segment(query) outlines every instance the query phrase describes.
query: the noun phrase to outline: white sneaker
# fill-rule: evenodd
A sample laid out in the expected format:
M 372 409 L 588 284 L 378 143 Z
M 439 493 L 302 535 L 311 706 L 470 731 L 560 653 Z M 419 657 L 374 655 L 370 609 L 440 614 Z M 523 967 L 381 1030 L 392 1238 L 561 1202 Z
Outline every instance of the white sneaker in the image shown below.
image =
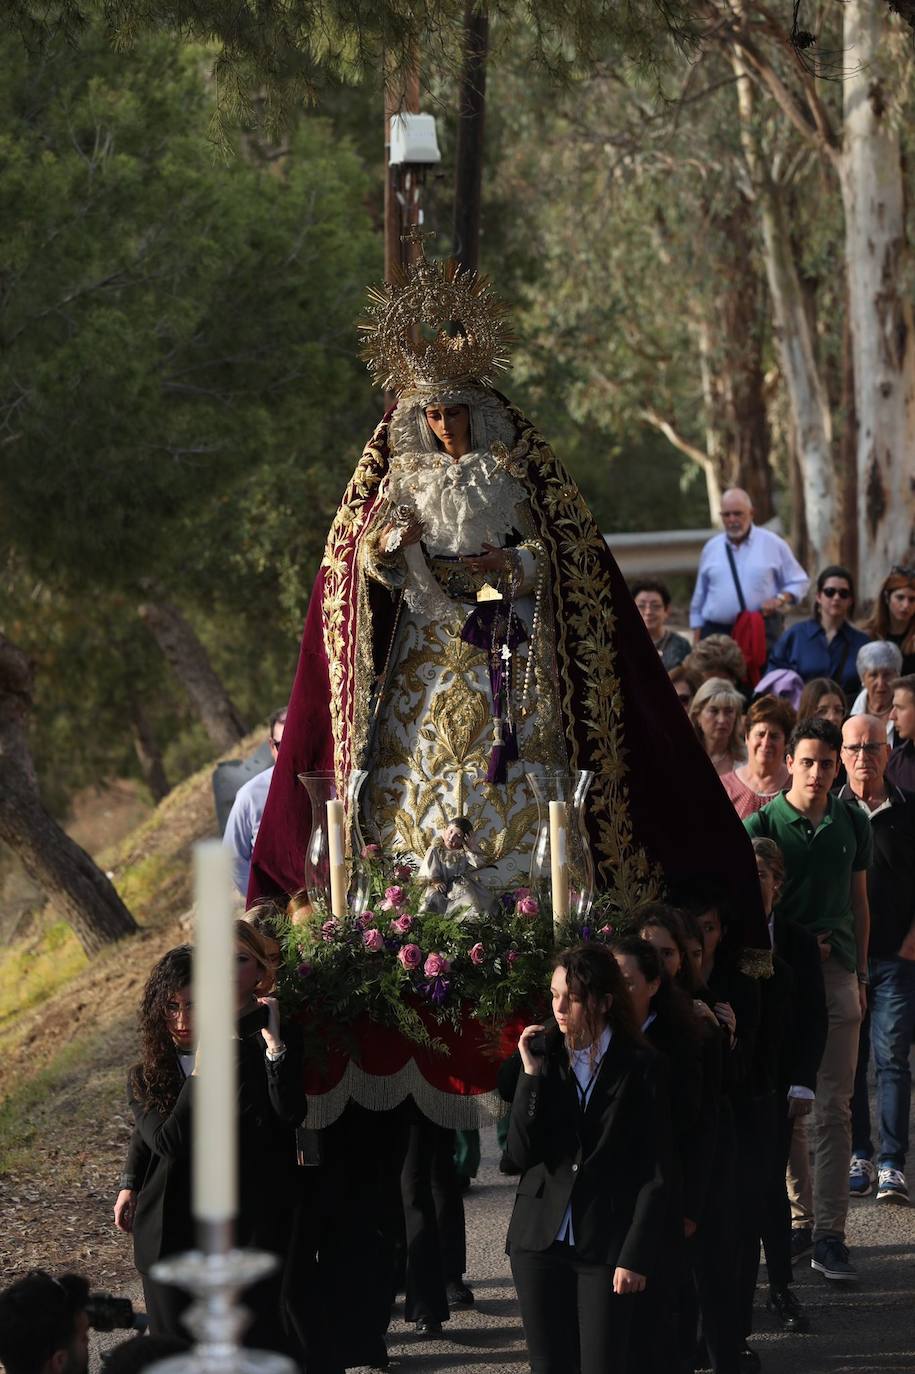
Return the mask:
M 900 1170 L 888 1167 L 881 1167 L 878 1172 L 877 1200 L 900 1203 L 906 1206 L 909 1202 L 908 1191 L 905 1176 Z
M 851 1159 L 849 1173 L 849 1192 L 852 1197 L 864 1198 L 871 1195 L 877 1182 L 877 1171 L 872 1161 L 864 1156 L 855 1155 Z

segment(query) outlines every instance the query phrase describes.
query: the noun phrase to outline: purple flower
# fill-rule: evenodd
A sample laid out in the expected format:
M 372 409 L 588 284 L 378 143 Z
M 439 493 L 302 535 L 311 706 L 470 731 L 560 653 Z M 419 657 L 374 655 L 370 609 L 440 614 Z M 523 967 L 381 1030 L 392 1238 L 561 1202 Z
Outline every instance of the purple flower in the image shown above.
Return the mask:
M 322 939 L 327 942 L 332 941 L 336 936 L 338 932 L 338 921 L 334 918 L 330 918 L 322 924 L 321 929 Z
M 582 926 L 581 936 L 582 942 L 589 942 L 591 938 L 591 930 L 590 926 Z
M 447 978 L 440 976 L 436 976 L 429 979 L 424 986 L 424 992 L 428 999 L 436 1005 L 442 1005 L 448 996 L 450 984 Z
M 418 968 L 422 961 L 422 952 L 419 946 L 412 943 L 403 946 L 398 952 L 397 956 L 403 968 L 410 971 Z
M 312 966 L 308 961 L 304 961 L 298 965 L 297 972 L 299 977 L 303 979 L 308 977 L 312 971 Z
M 363 943 L 365 948 L 373 952 L 378 952 L 383 949 L 384 943 L 383 937 L 380 931 L 376 928 L 372 928 L 365 931 L 363 935 Z
M 478 966 L 483 964 L 485 957 L 485 950 L 484 945 L 480 942 L 478 942 L 469 949 L 469 957 L 472 963 Z
M 506 954 L 506 960 L 509 965 L 513 964 L 520 956 L 519 951 L 513 949 L 509 949 Z

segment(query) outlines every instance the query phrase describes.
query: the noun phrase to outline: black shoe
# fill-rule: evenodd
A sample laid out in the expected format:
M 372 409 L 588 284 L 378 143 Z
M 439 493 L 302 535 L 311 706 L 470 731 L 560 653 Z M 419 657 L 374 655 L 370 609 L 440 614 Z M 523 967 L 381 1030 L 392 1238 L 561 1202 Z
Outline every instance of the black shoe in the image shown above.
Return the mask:
M 815 1244 L 811 1267 L 834 1281 L 857 1281 L 858 1275 L 850 1261 L 848 1248 L 838 1236 L 827 1236 L 819 1239 Z
M 503 1152 L 498 1167 L 500 1173 L 510 1176 L 517 1176 L 524 1172 L 513 1163 L 505 1152 Z
M 809 1252 L 813 1247 L 813 1235 L 811 1226 L 791 1229 L 790 1247 L 792 1259 L 797 1259 Z
M 474 1303 L 474 1294 L 466 1283 L 461 1279 L 449 1281 L 446 1286 L 446 1294 L 449 1307 L 471 1307 Z
M 417 1335 L 422 1335 L 428 1337 L 438 1337 L 443 1335 L 443 1327 L 441 1322 L 425 1318 L 421 1318 L 416 1321 L 414 1328 Z
M 759 1354 L 744 1343 L 738 1352 L 738 1368 L 742 1371 L 747 1371 L 748 1374 L 752 1371 L 757 1371 L 761 1369 L 761 1360 Z
M 809 1322 L 807 1316 L 794 1293 L 787 1287 L 782 1288 L 770 1288 L 766 1309 L 776 1317 L 786 1332 L 802 1332 L 808 1330 Z
M 459 1190 L 463 1195 L 470 1191 L 472 1184 L 472 1178 L 469 1176 L 460 1175 L 458 1178 L 458 1186 Z

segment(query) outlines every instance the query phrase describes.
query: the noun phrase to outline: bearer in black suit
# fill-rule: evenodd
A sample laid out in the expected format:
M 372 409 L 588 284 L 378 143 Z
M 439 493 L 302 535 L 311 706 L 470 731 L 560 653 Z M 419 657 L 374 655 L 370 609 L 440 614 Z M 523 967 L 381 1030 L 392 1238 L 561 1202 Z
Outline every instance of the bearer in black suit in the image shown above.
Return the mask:
M 671 1153 L 669 1108 L 663 1062 L 642 1039 L 617 962 L 606 947 L 590 943 L 562 953 L 552 975 L 551 994 L 556 1025 L 539 1044 L 542 1027 L 529 1025 L 520 1036 L 519 1052 L 523 1067 L 514 1096 L 507 1145 L 508 1156 L 521 1173 L 508 1235 L 508 1247 L 533 1374 L 613 1374 L 626 1369 L 628 1332 L 635 1298 L 653 1279 L 664 1237 Z

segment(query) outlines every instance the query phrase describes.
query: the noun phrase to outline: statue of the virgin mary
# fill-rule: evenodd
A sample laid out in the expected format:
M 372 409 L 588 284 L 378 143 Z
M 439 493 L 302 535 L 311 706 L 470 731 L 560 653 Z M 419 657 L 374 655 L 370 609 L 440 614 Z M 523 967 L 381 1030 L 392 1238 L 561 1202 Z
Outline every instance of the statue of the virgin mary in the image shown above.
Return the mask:
M 309 802 L 295 775 L 324 768 L 335 772 L 340 796 L 353 769 L 366 770 L 364 830 L 387 850 L 420 861 L 451 817 L 466 817 L 497 889 L 526 878 L 538 815 L 527 777 L 593 773 L 586 814 L 598 889 L 623 911 L 661 894 L 666 884 L 716 876 L 728 886 L 763 948 L 766 944 L 752 850 L 672 688 L 614 560 L 576 484 L 531 423 L 492 385 L 509 343 L 504 309 L 483 278 L 424 258 L 408 272 L 373 294 L 364 352 L 376 383 L 398 395 L 366 446 L 331 528 L 309 608 L 284 736 L 254 853 L 250 899 L 302 888 Z

